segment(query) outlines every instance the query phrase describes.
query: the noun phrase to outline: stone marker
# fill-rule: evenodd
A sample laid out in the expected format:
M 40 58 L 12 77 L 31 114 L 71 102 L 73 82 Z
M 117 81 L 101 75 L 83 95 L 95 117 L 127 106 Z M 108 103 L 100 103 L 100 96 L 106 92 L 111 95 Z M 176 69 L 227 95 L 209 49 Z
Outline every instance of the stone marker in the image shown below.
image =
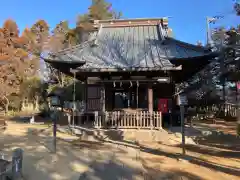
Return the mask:
M 18 148 L 13 151 L 12 160 L 12 179 L 15 180 L 16 180 L 22 177 L 22 170 L 23 154 L 23 150 L 20 148 Z

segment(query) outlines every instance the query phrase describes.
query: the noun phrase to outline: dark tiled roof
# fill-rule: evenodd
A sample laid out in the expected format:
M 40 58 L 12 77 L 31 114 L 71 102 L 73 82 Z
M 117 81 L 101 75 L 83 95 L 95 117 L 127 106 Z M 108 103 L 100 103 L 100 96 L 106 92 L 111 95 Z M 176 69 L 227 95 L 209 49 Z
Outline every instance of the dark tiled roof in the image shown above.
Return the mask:
M 165 38 L 165 32 L 160 25 L 144 25 L 140 26 L 132 26 L 116 27 L 112 26 L 106 27 L 100 27 L 98 32 L 93 35 L 91 40 L 86 43 L 68 51 L 59 52 L 59 58 L 62 60 L 74 60 L 85 61 L 86 63 L 80 68 L 85 70 L 92 69 L 119 69 L 144 68 L 171 69 L 174 65 L 169 60 L 174 58 L 187 58 L 191 57 L 202 56 L 206 53 L 204 48 L 189 44 L 170 38 Z

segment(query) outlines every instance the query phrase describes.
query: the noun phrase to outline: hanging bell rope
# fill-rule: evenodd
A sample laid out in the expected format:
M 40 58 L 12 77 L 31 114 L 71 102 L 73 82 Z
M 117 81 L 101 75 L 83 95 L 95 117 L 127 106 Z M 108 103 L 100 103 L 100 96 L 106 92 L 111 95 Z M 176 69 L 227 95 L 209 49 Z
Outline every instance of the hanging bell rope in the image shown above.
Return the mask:
M 139 81 L 137 81 L 137 87 L 139 87 Z
M 115 88 L 116 86 L 116 84 L 114 80 L 113 85 Z
M 120 83 L 120 87 L 122 87 L 122 80 Z

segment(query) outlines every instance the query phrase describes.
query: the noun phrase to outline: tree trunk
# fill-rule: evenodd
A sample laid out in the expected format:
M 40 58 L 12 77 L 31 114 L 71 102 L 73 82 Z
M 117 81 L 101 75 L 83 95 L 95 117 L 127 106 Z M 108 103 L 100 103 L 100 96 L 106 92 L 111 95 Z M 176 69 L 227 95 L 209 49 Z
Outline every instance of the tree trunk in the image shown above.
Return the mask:
M 61 75 L 60 80 L 61 78 L 61 87 L 64 87 L 64 75 L 61 71 L 60 77 Z
M 39 102 L 38 98 L 39 100 L 38 96 L 36 96 L 35 101 L 35 110 L 37 110 L 38 112 L 39 108 Z
M 5 106 L 5 114 L 7 114 L 9 110 L 9 101 L 7 97 L 5 95 L 4 97 L 6 101 Z

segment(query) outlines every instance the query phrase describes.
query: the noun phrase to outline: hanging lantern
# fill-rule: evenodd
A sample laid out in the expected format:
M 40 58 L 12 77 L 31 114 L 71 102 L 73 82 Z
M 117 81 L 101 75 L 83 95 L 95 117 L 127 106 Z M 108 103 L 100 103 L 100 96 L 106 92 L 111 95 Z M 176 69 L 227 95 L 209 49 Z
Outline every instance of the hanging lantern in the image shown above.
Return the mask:
M 236 0 L 234 4 L 234 9 L 236 12 L 237 16 L 240 16 L 240 0 Z

